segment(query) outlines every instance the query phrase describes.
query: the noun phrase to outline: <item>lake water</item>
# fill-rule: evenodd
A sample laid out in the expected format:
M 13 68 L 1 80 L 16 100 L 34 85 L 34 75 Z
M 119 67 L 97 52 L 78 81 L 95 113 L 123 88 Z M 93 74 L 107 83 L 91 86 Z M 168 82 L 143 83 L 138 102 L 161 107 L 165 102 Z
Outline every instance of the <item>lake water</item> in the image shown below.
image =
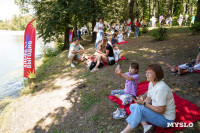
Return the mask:
M 20 92 L 24 85 L 23 70 L 23 63 L 24 43 L 24 32 L 22 31 L 0 31 L 0 100 L 8 96 L 13 97 L 18 97 Z M 35 59 L 41 59 L 42 57 L 42 51 L 44 47 L 44 43 L 43 43 L 42 39 L 37 39 L 36 37 L 35 54 Z

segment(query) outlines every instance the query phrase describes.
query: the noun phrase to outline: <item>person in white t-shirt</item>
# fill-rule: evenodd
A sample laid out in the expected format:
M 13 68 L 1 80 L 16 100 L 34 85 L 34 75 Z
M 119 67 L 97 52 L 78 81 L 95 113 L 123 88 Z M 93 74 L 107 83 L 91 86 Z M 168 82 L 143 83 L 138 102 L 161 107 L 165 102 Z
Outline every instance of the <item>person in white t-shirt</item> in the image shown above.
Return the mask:
M 122 30 L 118 32 L 120 33 L 117 35 L 118 40 L 119 44 L 120 42 L 124 42 L 123 37 L 123 31 Z
M 187 21 L 189 17 L 188 12 L 185 16 L 185 25 L 187 25 Z
M 73 63 L 76 58 L 80 61 L 84 61 L 85 57 L 85 53 L 84 55 L 85 51 L 84 49 L 79 43 L 79 42 L 78 38 L 74 38 L 74 42 L 70 44 L 69 52 L 68 57 L 70 60 L 71 67 L 75 67 L 75 65 Z M 83 54 L 81 57 L 80 53 L 84 53 Z
M 173 123 L 175 119 L 176 115 L 175 114 L 175 108 L 174 97 L 172 92 L 168 85 L 162 80 L 164 76 L 164 74 L 163 70 L 161 66 L 157 64 L 151 64 L 147 67 L 146 76 L 148 81 L 150 81 L 147 94 L 147 98 L 144 100 L 141 98 L 136 97 L 136 99 L 134 99 L 135 103 L 136 104 L 131 104 L 130 109 L 131 113 L 127 119 L 125 120 L 128 122 L 128 126 L 120 133 L 129 133 L 141 123 L 144 128 L 144 133 L 146 133 L 154 129 L 152 125 L 148 125 L 147 122 L 152 123 L 152 124 L 160 127 L 167 128 L 169 124 Z
M 114 55 L 115 61 L 115 63 L 116 65 L 121 57 L 120 54 L 121 53 L 119 49 L 117 43 L 118 45 L 118 41 L 116 40 L 112 40 L 112 43 L 111 41 L 113 48 Z
M 181 12 L 180 15 L 178 22 L 180 27 L 182 26 L 183 18 L 183 16 Z
M 152 27 L 156 27 L 156 18 L 153 16 L 150 20 L 152 23 Z
M 97 25 L 98 30 L 96 39 L 95 44 L 95 51 L 97 48 L 98 42 L 102 40 L 103 36 L 103 30 L 104 28 L 103 23 L 101 17 L 99 20 L 99 24 L 98 22 Z

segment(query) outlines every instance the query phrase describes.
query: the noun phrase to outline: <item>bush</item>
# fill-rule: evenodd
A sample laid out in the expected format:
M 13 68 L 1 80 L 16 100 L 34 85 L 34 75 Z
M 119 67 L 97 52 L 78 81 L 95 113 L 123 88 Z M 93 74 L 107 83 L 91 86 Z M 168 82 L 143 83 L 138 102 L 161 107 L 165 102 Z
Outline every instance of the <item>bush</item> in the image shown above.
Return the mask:
M 50 57 L 57 56 L 61 51 L 57 49 L 53 48 L 45 48 L 43 51 L 44 58 L 45 57 Z
M 143 27 L 142 30 L 143 35 L 144 34 L 148 32 L 148 27 Z
M 155 40 L 162 41 L 168 39 L 169 36 L 167 34 L 167 29 L 165 28 L 159 27 L 161 28 L 156 29 L 151 32 L 151 35 L 157 39 Z
M 141 36 L 146 33 L 148 32 L 148 27 L 142 27 L 141 29 L 140 27 L 139 36 Z
M 56 42 L 56 47 L 59 51 L 63 51 L 64 43 L 64 37 L 62 36 L 63 37 L 59 37 Z
M 190 31 L 191 30 L 193 34 L 200 33 L 200 23 L 195 23 L 190 27 Z

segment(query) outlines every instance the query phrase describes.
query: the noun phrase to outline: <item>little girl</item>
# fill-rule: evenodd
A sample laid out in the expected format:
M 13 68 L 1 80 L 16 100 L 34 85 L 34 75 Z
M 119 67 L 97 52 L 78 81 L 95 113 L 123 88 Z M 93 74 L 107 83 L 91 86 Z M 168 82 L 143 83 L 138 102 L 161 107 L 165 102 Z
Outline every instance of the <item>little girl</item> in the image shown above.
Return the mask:
M 118 38 L 118 42 L 124 42 L 123 37 L 123 31 L 121 30 L 118 35 L 117 38 Z
M 121 57 L 120 54 L 120 50 L 118 49 L 117 40 L 115 44 L 112 44 L 113 48 L 114 55 L 115 61 L 115 63 L 116 65 Z
M 131 63 L 130 67 L 129 68 L 129 72 L 126 73 L 122 73 L 122 71 L 119 67 L 119 64 L 118 66 L 115 70 L 115 72 L 117 75 L 122 77 L 126 79 L 125 88 L 126 89 L 120 90 L 113 90 L 112 89 L 111 94 L 114 96 L 120 99 L 121 101 L 122 99 L 122 105 L 126 105 L 131 103 L 134 97 L 136 97 L 137 87 L 138 82 L 139 78 L 138 71 L 139 73 L 139 64 L 137 63 Z M 118 119 L 123 118 L 125 118 L 127 116 L 125 110 L 123 109 L 117 109 L 113 114 L 114 118 Z

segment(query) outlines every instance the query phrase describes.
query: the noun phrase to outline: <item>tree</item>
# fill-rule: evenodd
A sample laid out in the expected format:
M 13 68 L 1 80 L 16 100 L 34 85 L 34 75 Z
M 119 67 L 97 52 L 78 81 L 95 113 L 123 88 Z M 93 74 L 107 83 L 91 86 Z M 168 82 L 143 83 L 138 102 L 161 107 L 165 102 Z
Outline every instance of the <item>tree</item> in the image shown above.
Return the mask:
M 198 0 L 197 7 L 196 22 L 200 22 L 200 0 Z
M 30 12 L 31 6 L 31 2 L 35 1 L 33 0 L 15 0 L 15 2 L 14 0 L 15 4 L 19 6 L 20 10 L 21 13 L 24 14 L 28 14 Z
M 173 0 L 170 0 L 168 11 L 167 16 L 168 18 L 171 14 L 172 16 L 172 10 L 173 4 Z
M 139 0 L 136 0 L 136 18 L 139 19 Z
M 153 0 L 153 16 L 156 17 L 156 0 Z
M 141 7 L 142 5 L 142 17 L 144 20 L 147 15 L 147 4 L 146 0 L 142 0 Z
M 134 25 L 133 21 L 134 19 L 133 14 L 134 0 L 130 0 L 128 1 L 129 5 L 129 17 L 131 20 L 131 28 L 133 31 Z
M 149 21 L 151 17 L 151 0 L 149 0 Z
M 40 37 L 42 37 L 45 43 L 52 41 L 57 41 L 57 39 L 61 37 L 63 34 L 64 32 L 64 45 L 63 49 L 67 49 L 69 46 L 69 31 L 72 27 L 70 23 L 70 13 L 71 11 L 69 9 L 70 4 L 70 0 L 53 0 L 51 1 L 45 1 L 39 2 L 37 1 L 33 2 L 33 6 L 36 12 L 35 11 L 35 15 L 37 19 L 37 28 L 39 36 Z
M 193 1 L 194 0 L 190 0 L 189 10 L 189 14 L 193 14 L 192 13 L 193 3 L 192 5 Z

